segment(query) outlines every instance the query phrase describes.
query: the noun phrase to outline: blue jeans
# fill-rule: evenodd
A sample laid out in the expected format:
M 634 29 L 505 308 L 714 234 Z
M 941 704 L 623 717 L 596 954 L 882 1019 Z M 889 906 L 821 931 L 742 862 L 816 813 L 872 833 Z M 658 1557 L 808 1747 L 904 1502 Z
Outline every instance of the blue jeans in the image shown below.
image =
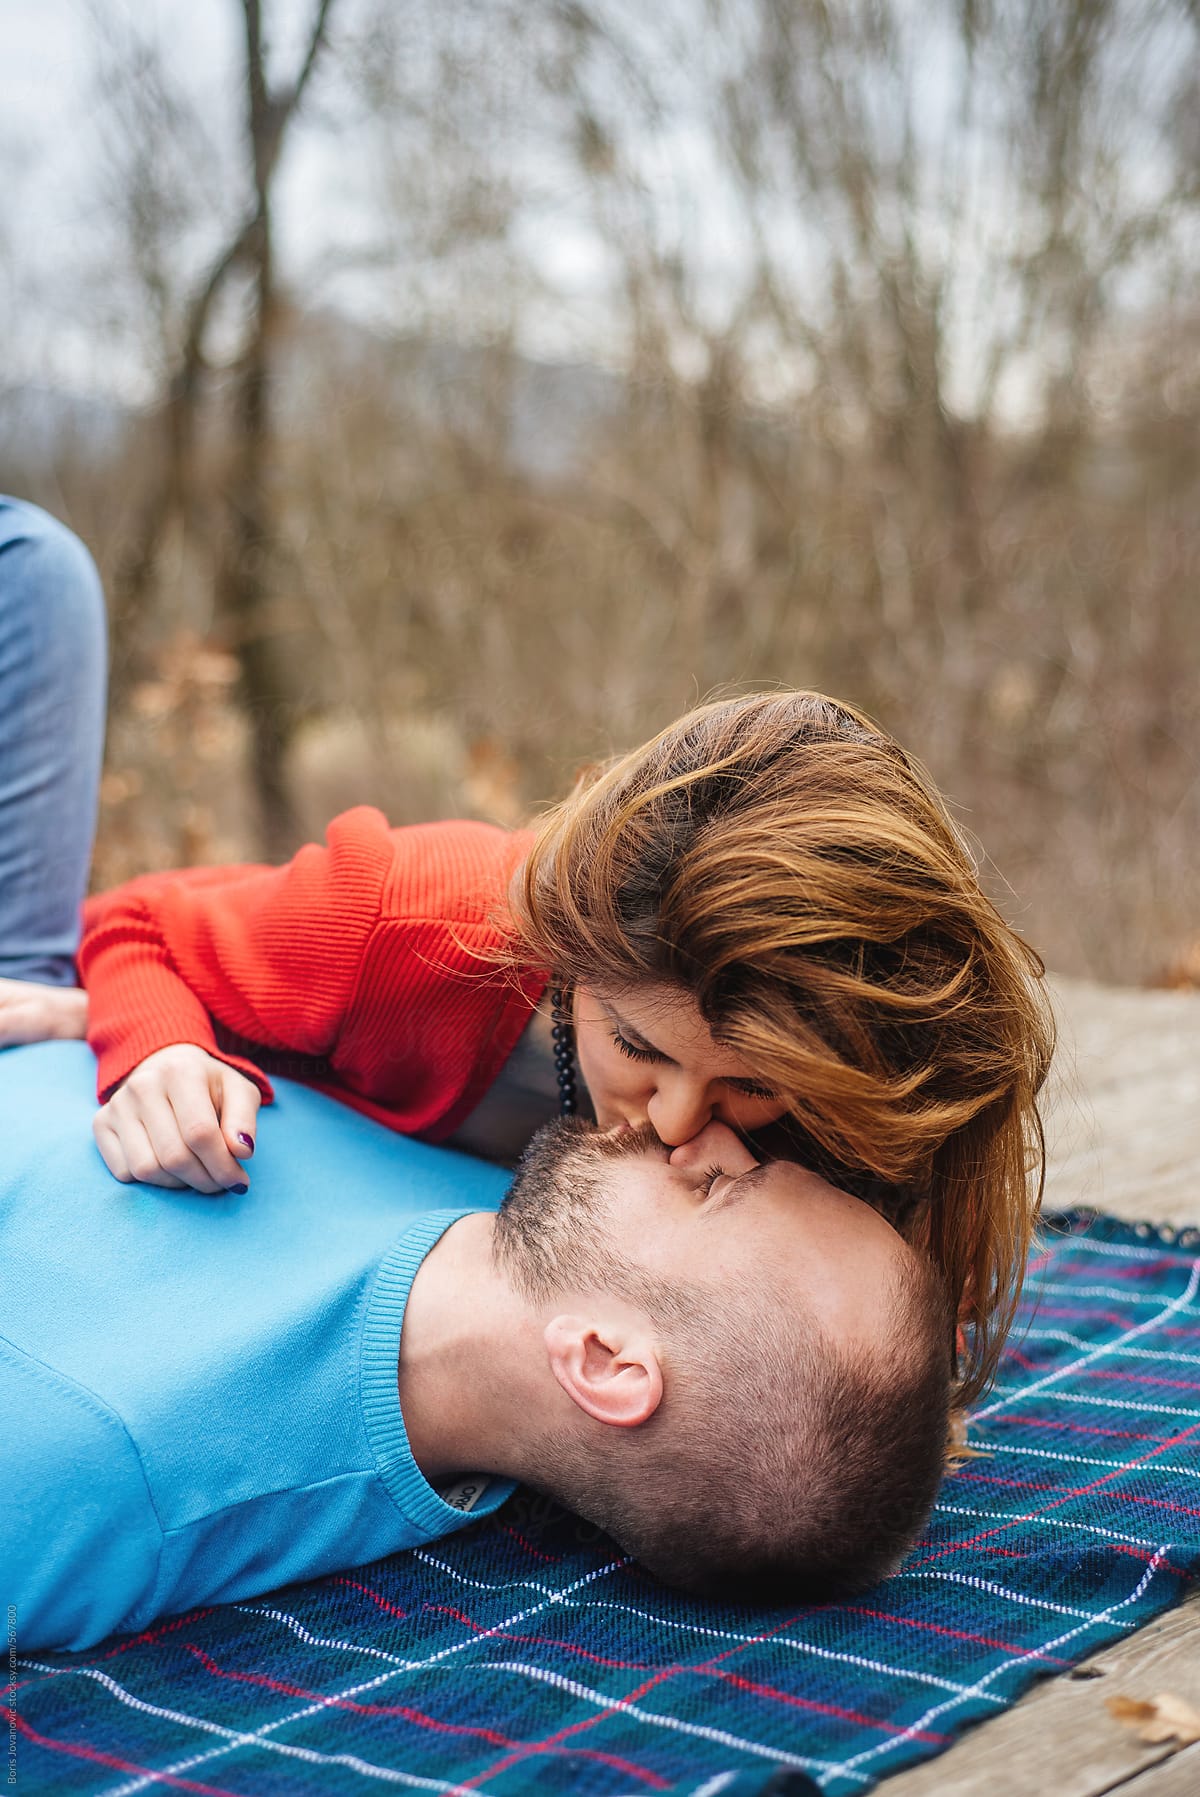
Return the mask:
M 106 680 L 106 629 L 102 590 L 93 562 L 80 541 L 46 513 L 25 502 L 0 496 L 0 976 L 73 986 L 80 906 L 86 887 L 94 832 L 104 733 Z

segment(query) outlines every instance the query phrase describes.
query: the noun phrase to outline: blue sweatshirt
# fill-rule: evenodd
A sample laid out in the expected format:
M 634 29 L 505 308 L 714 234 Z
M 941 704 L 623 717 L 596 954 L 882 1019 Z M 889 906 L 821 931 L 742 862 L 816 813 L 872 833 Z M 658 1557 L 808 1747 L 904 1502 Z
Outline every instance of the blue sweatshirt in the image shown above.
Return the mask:
M 84 1044 L 52 1043 L 0 1053 L 0 1434 L 5 1472 L 0 1510 L 0 1602 L 15 1606 L 19 1646 L 86 1648 L 114 1630 L 137 1630 L 161 1614 L 251 1595 L 429 1541 L 495 1509 L 513 1490 L 507 1480 L 464 1482 L 442 1497 L 413 1463 L 397 1396 L 398 1353 L 407 1295 L 425 1254 L 460 1215 L 497 1208 L 507 1182 L 501 1170 L 399 1137 L 314 1091 L 280 1080 L 275 1107 L 261 1111 L 250 1193 L 213 1198 L 115 1182 L 91 1141 L 95 1062 Z

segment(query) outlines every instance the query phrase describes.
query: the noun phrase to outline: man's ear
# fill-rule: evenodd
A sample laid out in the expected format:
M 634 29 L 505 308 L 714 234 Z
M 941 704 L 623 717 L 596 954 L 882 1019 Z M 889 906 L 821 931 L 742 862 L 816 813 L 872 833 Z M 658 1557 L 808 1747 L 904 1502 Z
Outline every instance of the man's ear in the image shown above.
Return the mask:
M 553 1317 L 544 1328 L 544 1342 L 550 1368 L 561 1387 L 581 1410 L 602 1423 L 618 1426 L 637 1426 L 653 1415 L 662 1400 L 663 1382 L 657 1346 L 648 1324 L 640 1325 L 633 1319 L 600 1323 L 595 1319 L 566 1313 Z

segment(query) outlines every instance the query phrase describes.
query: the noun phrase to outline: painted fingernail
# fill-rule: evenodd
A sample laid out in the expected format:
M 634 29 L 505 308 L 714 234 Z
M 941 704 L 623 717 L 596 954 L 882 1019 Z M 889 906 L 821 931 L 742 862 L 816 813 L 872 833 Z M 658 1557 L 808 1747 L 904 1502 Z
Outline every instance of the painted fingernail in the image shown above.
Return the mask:
M 239 1195 L 245 1195 L 248 1191 L 248 1185 L 244 1183 L 236 1183 L 226 1189 L 231 1193 Z
M 255 1144 L 253 1138 L 246 1132 L 240 1130 L 237 1134 L 237 1139 L 245 1148 L 248 1153 L 253 1152 Z

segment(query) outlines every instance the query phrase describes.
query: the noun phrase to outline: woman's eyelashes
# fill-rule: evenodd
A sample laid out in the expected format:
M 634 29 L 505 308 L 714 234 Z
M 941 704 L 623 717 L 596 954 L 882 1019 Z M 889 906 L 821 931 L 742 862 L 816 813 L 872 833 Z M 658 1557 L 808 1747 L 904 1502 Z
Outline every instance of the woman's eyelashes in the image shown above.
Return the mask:
M 724 1082 L 733 1090 L 746 1097 L 767 1102 L 777 1102 L 777 1094 L 771 1089 L 746 1081 L 728 1080 Z
M 623 1034 L 619 1026 L 614 1023 L 611 1027 L 611 1038 L 620 1053 L 634 1061 L 645 1063 L 664 1063 L 667 1057 L 657 1050 L 650 1047 L 636 1044 Z M 732 1091 L 743 1097 L 769 1103 L 776 1102 L 776 1092 L 748 1080 L 726 1079 L 722 1082 Z

